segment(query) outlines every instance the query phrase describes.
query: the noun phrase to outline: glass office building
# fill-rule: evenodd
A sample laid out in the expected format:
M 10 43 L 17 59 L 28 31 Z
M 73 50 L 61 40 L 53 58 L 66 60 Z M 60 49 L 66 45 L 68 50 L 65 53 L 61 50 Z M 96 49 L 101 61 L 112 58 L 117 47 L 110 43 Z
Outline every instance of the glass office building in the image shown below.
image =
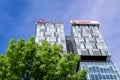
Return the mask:
M 110 54 L 106 45 L 99 31 L 99 23 L 96 21 L 92 21 L 90 22 L 92 23 L 88 23 L 91 21 L 80 21 L 81 20 L 75 22 L 75 20 L 73 20 L 71 21 L 72 25 L 72 28 L 71 35 L 74 48 L 74 51 L 75 55 L 88 56 L 101 56 L 99 57 L 104 56 L 106 56 L 106 60 L 108 59 L 109 61 L 110 57 Z
M 102 36 L 99 31 L 99 22 L 95 21 L 83 20 L 71 20 L 72 27 L 71 28 L 71 39 L 73 47 L 73 53 L 76 55 L 80 55 L 81 57 L 81 61 L 79 62 L 78 69 L 83 69 L 84 67 L 87 71 L 87 79 L 90 80 L 120 80 L 120 76 L 115 66 L 112 62 L 110 58 L 111 58 L 110 52 L 109 51 L 102 37 Z
M 43 40 L 46 40 L 52 44 L 57 43 L 55 44 L 60 44 L 64 47 L 63 48 L 64 53 L 67 53 L 66 46 L 66 42 L 64 30 L 64 26 L 63 22 L 57 21 L 46 21 L 42 19 L 41 19 L 37 21 L 36 26 L 36 36 L 35 41 L 39 44 L 41 44 Z

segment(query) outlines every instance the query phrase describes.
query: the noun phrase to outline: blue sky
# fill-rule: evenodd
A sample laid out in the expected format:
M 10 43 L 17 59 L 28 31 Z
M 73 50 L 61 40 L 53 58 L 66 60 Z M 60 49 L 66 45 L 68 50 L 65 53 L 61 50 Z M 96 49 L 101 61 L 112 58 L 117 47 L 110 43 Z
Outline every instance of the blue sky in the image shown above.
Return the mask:
M 7 47 L 8 43 L 11 38 L 17 39 L 21 38 L 25 38 L 26 41 L 31 35 L 35 35 L 35 24 L 38 19 L 53 20 L 57 20 L 64 21 L 65 25 L 65 32 L 67 36 L 70 32 L 70 20 L 73 19 L 92 20 L 96 20 L 100 22 L 100 31 L 109 49 L 112 56 L 112 60 L 117 66 L 120 72 L 120 69 L 120 26 L 120 4 L 120 0 L 1 0 L 0 3 L 0 53 L 5 54 L 5 51 Z

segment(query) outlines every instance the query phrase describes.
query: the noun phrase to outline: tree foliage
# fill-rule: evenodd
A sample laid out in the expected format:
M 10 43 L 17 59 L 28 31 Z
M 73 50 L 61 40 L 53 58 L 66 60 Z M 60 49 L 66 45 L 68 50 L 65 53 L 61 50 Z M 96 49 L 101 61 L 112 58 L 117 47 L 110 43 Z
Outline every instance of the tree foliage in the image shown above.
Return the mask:
M 75 56 L 71 53 L 65 54 L 64 55 L 62 47 L 63 46 L 54 44 L 52 45 L 48 42 L 47 41 L 43 41 L 41 45 L 38 45 L 34 40 L 34 36 L 30 37 L 28 41 L 26 43 L 23 38 L 20 39 L 16 41 L 13 39 L 10 40 L 8 47 L 6 51 L 6 55 L 0 55 L 0 80 L 32 80 L 30 79 L 37 80 L 57 80 L 55 79 L 62 80 L 77 80 L 75 79 L 82 80 L 86 80 L 86 70 L 84 70 L 84 69 L 77 72 L 75 72 L 76 70 L 75 71 L 78 61 L 80 60 L 80 56 Z

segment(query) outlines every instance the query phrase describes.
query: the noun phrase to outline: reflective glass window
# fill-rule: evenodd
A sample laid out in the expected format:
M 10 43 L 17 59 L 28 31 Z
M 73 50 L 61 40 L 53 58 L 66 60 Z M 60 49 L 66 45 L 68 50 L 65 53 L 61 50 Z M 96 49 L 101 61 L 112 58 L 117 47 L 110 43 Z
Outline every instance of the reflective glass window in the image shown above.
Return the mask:
M 92 34 L 93 38 L 99 38 L 99 34 L 96 34 L 94 33 Z
M 92 49 L 92 45 L 89 43 L 85 43 L 86 48 L 88 49 Z
M 81 52 L 82 55 L 88 55 L 88 51 L 86 49 L 82 49 Z
M 50 32 L 45 32 L 45 36 L 48 37 L 52 37 L 52 34 L 55 34 Z
M 93 54 L 96 55 L 100 55 L 100 51 L 96 49 L 93 49 Z

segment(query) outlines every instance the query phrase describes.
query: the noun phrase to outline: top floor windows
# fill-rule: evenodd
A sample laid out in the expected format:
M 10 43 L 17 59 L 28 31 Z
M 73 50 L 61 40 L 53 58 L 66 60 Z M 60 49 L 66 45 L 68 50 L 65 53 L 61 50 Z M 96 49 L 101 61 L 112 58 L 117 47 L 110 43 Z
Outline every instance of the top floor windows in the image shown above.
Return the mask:
M 63 29 L 64 25 L 62 24 L 55 23 L 55 27 L 62 27 Z
M 52 23 L 45 23 L 45 27 L 54 27 L 54 24 Z

